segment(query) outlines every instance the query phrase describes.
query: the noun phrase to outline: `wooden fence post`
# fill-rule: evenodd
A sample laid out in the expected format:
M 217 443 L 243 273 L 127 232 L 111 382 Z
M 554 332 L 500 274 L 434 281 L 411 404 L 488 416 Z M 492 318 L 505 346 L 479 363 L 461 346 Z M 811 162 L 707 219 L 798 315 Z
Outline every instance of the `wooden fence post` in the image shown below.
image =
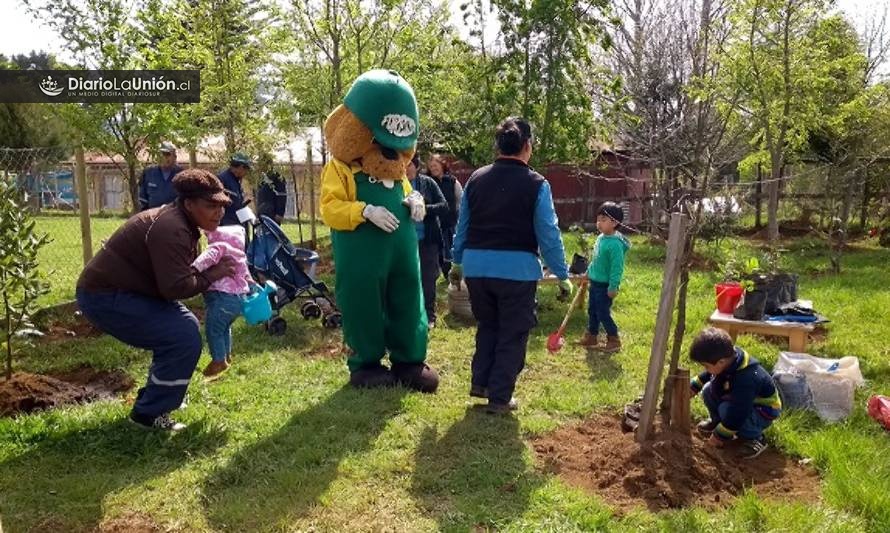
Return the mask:
M 306 163 L 309 180 L 310 220 L 311 241 L 314 249 L 317 245 L 317 229 L 316 194 L 312 147 L 312 141 L 311 136 L 307 139 L 306 146 Z
M 671 391 L 670 418 L 670 425 L 671 431 L 688 435 L 691 429 L 690 406 L 690 398 L 691 394 L 690 383 L 690 373 L 688 369 L 677 368 L 674 373 L 668 376 L 668 379 L 672 381 Z
M 84 266 L 91 260 L 93 253 L 92 248 L 90 215 L 88 190 L 86 178 L 86 167 L 84 150 L 82 146 L 78 146 L 75 150 L 75 175 L 80 215 L 80 222 L 82 241 L 83 258 Z
M 636 434 L 636 442 L 643 442 L 648 439 L 653 426 L 659 391 L 661 386 L 665 358 L 675 302 L 679 268 L 683 250 L 688 219 L 684 214 L 675 212 L 671 216 L 661 296 L 657 312 L 656 325 L 650 356 L 649 366 L 641 414 Z

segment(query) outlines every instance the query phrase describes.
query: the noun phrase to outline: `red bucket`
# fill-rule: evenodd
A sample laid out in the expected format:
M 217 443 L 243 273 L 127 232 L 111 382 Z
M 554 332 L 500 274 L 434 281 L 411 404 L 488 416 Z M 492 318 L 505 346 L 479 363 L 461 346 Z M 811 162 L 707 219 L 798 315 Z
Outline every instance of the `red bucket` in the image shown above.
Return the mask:
M 719 312 L 727 314 L 732 314 L 735 308 L 738 304 L 743 294 L 743 288 L 738 282 L 727 282 L 721 283 L 715 285 L 717 308 Z

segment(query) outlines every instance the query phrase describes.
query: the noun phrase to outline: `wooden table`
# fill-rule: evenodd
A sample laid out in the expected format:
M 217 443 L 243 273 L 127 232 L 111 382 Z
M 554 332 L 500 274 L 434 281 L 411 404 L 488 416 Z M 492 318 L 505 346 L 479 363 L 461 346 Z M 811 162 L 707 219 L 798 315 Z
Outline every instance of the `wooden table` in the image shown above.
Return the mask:
M 814 324 L 804 323 L 769 321 L 753 321 L 736 319 L 730 314 L 726 314 L 715 310 L 708 321 L 716 327 L 727 331 L 734 341 L 739 333 L 751 333 L 763 335 L 785 337 L 789 338 L 789 348 L 790 352 L 806 353 L 806 345 L 809 333 L 815 329 Z

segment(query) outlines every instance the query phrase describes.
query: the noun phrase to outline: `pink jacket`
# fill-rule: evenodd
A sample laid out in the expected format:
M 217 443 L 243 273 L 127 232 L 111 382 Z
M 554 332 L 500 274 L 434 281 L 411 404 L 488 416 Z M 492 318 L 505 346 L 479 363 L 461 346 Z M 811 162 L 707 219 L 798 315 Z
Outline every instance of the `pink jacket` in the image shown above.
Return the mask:
M 205 233 L 209 243 L 206 250 L 198 256 L 192 264 L 195 269 L 201 272 L 220 262 L 223 257 L 228 256 L 233 257 L 236 261 L 236 271 L 232 277 L 223 278 L 211 284 L 208 290 L 240 295 L 250 292 L 248 281 L 250 277 L 246 256 L 244 249 L 245 243 L 244 227 L 238 226 L 221 226 L 215 231 Z

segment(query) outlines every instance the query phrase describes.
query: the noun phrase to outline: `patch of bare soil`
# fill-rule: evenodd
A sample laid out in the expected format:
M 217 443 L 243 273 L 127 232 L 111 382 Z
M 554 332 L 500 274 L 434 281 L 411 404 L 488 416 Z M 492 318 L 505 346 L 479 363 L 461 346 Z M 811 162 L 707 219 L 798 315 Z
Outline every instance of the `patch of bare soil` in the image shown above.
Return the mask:
M 40 342 L 59 342 L 79 338 L 88 338 L 101 336 L 103 333 L 91 324 L 78 312 L 64 317 L 55 317 L 40 325 L 39 329 L 45 334 L 40 338 Z
M 164 531 L 150 516 L 143 513 L 131 512 L 114 518 L 103 520 L 96 528 L 96 533 L 158 533 Z
M 658 431 L 652 441 L 642 446 L 635 442 L 633 433 L 622 432 L 619 417 L 596 415 L 578 425 L 562 428 L 534 440 L 533 447 L 547 471 L 559 475 L 568 483 L 595 493 L 622 512 L 643 506 L 652 511 L 690 507 L 716 508 L 727 505 L 745 490 L 751 488 L 763 497 L 807 502 L 819 500 L 821 483 L 815 471 L 784 455 L 772 446 L 754 460 L 741 459 L 736 442 L 722 450 L 711 448 L 699 436 L 685 437 Z
M 0 416 L 13 416 L 75 403 L 81 403 L 109 398 L 129 390 L 133 387 L 134 383 L 130 376 L 119 370 L 107 371 L 94 369 L 90 367 L 81 367 L 73 371 L 52 375 L 33 374 L 21 372 L 13 374 L 12 379 L 0 381 Z

